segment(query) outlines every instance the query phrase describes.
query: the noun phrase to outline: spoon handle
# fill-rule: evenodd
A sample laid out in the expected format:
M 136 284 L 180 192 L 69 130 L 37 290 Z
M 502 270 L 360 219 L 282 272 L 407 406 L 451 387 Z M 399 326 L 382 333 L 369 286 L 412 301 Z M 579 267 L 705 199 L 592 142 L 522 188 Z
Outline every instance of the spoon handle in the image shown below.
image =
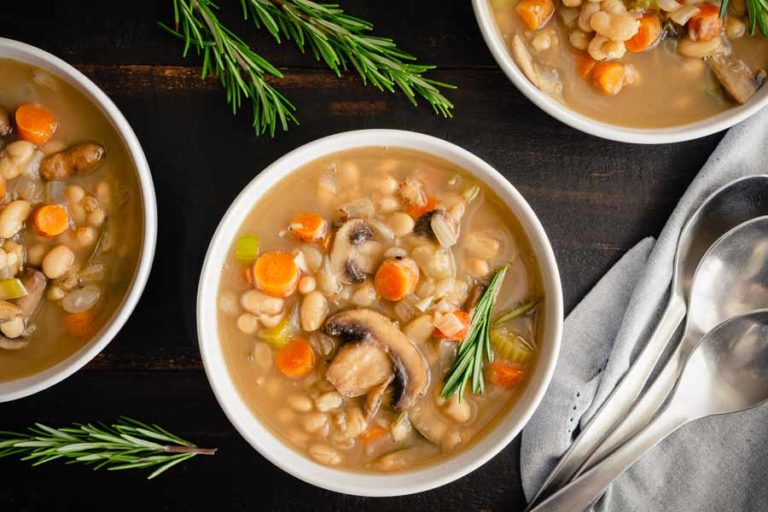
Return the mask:
M 634 407 L 614 431 L 607 436 L 577 472 L 576 477 L 594 466 L 624 443 L 635 435 L 648 424 L 658 412 L 673 389 L 682 370 L 685 361 L 691 348 L 683 341 L 677 347 L 650 386 L 636 402 Z
M 601 442 L 622 420 L 630 410 L 644 387 L 656 363 L 684 318 L 686 311 L 685 301 L 672 289 L 668 303 L 656 328 L 643 349 L 618 385 L 583 430 L 561 459 L 531 502 L 531 505 L 550 495 L 570 481 L 590 455 L 595 451 Z
M 643 430 L 621 447 L 594 467 L 536 506 L 532 512 L 570 512 L 586 510 L 603 494 L 610 484 L 655 445 L 688 421 L 686 417 L 670 409 L 666 409 Z

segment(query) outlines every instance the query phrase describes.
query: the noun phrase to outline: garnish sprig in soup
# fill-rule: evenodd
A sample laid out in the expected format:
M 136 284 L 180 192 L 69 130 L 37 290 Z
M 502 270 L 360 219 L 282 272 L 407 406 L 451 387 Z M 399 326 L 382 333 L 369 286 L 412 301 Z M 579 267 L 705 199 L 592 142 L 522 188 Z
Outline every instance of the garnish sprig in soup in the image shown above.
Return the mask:
M 475 178 L 445 161 L 414 151 L 395 148 L 364 148 L 331 155 L 307 165 L 279 183 L 257 204 L 233 244 L 231 258 L 223 272 L 219 308 L 219 325 L 227 363 L 243 397 L 261 420 L 290 445 L 320 463 L 364 471 L 404 470 L 432 462 L 466 447 L 494 423 L 511 404 L 534 365 L 539 312 L 530 308 L 500 326 L 490 324 L 495 294 L 498 312 L 540 295 L 538 269 L 525 234 L 508 209 Z M 440 393 L 472 331 L 471 310 L 481 311 L 483 336 L 477 337 L 486 356 L 472 361 L 476 392 L 484 384 L 484 394 Z

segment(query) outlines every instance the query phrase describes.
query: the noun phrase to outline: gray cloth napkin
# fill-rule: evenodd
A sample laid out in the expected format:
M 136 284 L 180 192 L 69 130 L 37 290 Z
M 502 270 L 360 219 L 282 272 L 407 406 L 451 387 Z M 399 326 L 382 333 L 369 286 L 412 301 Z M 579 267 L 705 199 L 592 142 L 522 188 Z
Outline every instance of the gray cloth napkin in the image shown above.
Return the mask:
M 554 378 L 542 403 L 522 434 L 521 466 L 524 490 L 530 500 L 573 440 L 572 432 L 577 425 L 584 426 L 614 388 L 655 326 L 668 295 L 675 248 L 682 226 L 696 207 L 713 191 L 735 178 L 752 174 L 768 173 L 768 113 L 767 109 L 729 131 L 684 195 L 657 240 L 647 238 L 636 245 L 612 268 L 566 319 L 561 352 Z M 595 509 L 615 511 L 685 511 L 768 510 L 768 404 L 747 412 L 707 419 L 686 425 L 655 447 L 614 483 Z

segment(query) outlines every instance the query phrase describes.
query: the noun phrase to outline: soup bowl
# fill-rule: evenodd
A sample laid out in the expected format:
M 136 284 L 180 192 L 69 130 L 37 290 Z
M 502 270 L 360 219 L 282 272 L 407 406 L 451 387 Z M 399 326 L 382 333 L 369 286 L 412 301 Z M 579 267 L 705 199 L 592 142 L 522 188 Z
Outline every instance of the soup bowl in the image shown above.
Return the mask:
M 659 144 L 680 142 L 700 138 L 729 128 L 757 113 L 768 104 L 768 87 L 761 87 L 754 96 L 745 104 L 732 107 L 711 117 L 687 124 L 664 128 L 634 128 L 599 121 L 579 113 L 541 91 L 525 76 L 507 48 L 503 37 L 496 24 L 488 0 L 473 0 L 473 6 L 477 21 L 484 39 L 494 58 L 502 70 L 517 88 L 521 92 L 532 102 L 547 113 L 562 122 L 580 131 L 606 139 L 622 142 L 644 144 Z
M 332 135 L 298 148 L 261 171 L 239 195 L 225 214 L 213 236 L 201 273 L 197 302 L 197 326 L 201 353 L 207 375 L 216 397 L 227 416 L 243 437 L 269 461 L 296 477 L 316 486 L 342 493 L 369 496 L 395 496 L 424 491 L 449 483 L 474 470 L 498 453 L 520 432 L 540 402 L 553 374 L 559 349 L 562 324 L 562 295 L 557 265 L 546 234 L 532 209 L 516 189 L 500 174 L 485 162 L 462 148 L 437 138 L 417 133 L 393 130 L 362 130 Z M 473 443 L 466 450 L 435 464 L 400 473 L 384 474 L 359 473 L 331 468 L 314 462 L 282 442 L 255 416 L 239 393 L 227 366 L 217 322 L 217 298 L 222 280 L 222 271 L 231 243 L 255 203 L 283 178 L 310 162 L 331 153 L 372 146 L 413 149 L 436 156 L 460 167 L 489 186 L 516 217 L 524 229 L 540 267 L 542 286 L 545 296 L 545 319 L 540 340 L 540 352 L 536 368 L 517 401 L 486 435 Z
M 154 188 L 148 164 L 137 137 L 123 115 L 105 93 L 82 73 L 62 60 L 38 48 L 16 41 L 0 38 L 0 59 L 10 59 L 44 70 L 70 85 L 94 105 L 114 129 L 125 148 L 135 170 L 140 193 L 137 198 L 141 203 L 142 220 L 140 254 L 129 286 L 110 319 L 77 350 L 62 361 L 38 373 L 10 381 L 0 382 L 0 402 L 10 401 L 39 392 L 65 379 L 84 366 L 108 345 L 126 322 L 134 309 L 142 293 L 149 275 L 155 250 L 157 227 L 157 214 Z

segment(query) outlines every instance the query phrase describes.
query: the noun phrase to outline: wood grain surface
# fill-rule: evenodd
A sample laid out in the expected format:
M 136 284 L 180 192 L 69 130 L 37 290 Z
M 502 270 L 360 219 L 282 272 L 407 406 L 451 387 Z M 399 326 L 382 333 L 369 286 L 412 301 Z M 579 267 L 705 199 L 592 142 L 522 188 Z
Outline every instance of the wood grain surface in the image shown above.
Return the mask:
M 318 137 L 359 128 L 401 128 L 427 133 L 457 143 L 497 167 L 530 202 L 550 236 L 560 267 L 568 312 L 622 253 L 646 236 L 656 236 L 684 190 L 719 141 L 721 134 L 688 143 L 663 146 L 636 146 L 605 141 L 577 132 L 543 113 L 517 91 L 496 66 L 483 43 L 468 0 L 341 2 L 348 12 L 373 21 L 379 33 L 389 35 L 422 60 L 441 66 L 432 76 L 460 86 L 448 95 L 457 104 L 454 119 L 437 118 L 425 104 L 414 110 L 401 95 L 379 93 L 351 75 L 339 78 L 289 45 L 279 46 L 240 18 L 239 1 L 220 0 L 226 19 L 286 75 L 278 86 L 296 104 L 301 125 L 273 138 L 253 136 L 248 113 L 234 118 L 225 107 L 223 93 L 213 80 L 201 81 L 195 58 L 182 59 L 180 45 L 157 27 L 157 20 L 171 21 L 171 1 L 44 1 L 4 2 L 0 12 L 0 35 L 39 46 L 74 64 L 107 92 L 129 120 L 144 147 L 156 183 L 160 222 L 157 254 L 146 291 L 131 319 L 105 352 L 72 378 L 38 395 L 0 406 L 0 429 L 19 429 L 38 420 L 55 426 L 66 422 L 107 420 L 126 414 L 157 423 L 204 446 L 219 447 L 218 456 L 196 460 L 148 483 L 140 473 L 93 473 L 86 468 L 53 464 L 33 469 L 18 461 L 0 460 L 0 511 L 159 510 L 354 510 L 358 511 L 519 510 L 525 505 L 519 475 L 519 438 L 484 467 L 451 485 L 419 495 L 388 499 L 367 499 L 331 493 L 309 486 L 274 467 L 244 442 L 224 416 L 207 384 L 197 349 L 194 308 L 198 276 L 210 236 L 232 199 L 259 171 L 284 153 Z

